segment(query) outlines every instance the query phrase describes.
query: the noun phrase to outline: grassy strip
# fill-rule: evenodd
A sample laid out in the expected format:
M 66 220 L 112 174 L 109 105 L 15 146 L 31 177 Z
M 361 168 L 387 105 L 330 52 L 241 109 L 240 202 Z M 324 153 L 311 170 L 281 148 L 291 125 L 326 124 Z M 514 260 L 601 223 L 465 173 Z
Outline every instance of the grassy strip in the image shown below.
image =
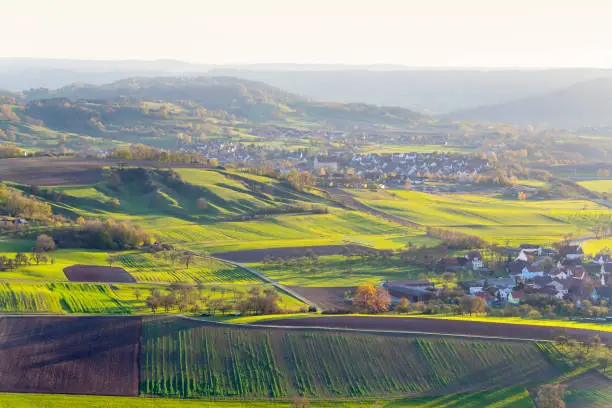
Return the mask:
M 0 393 L 0 406 L 8 408 L 29 408 L 33 407 L 56 408 L 71 408 L 78 405 L 94 408 L 201 408 L 262 408 L 266 407 L 283 408 L 296 407 L 295 403 L 291 401 L 209 401 L 159 398 L 118 397 L 46 394 L 28 394 Z M 515 387 L 494 391 L 487 391 L 468 394 L 462 394 L 439 397 L 406 398 L 398 399 L 375 399 L 312 401 L 308 406 L 322 408 L 334 407 L 345 408 L 381 407 L 390 408 L 408 407 L 421 408 L 432 408 L 436 407 L 447 408 L 489 407 L 506 408 L 532 408 L 533 404 L 527 391 L 522 387 Z

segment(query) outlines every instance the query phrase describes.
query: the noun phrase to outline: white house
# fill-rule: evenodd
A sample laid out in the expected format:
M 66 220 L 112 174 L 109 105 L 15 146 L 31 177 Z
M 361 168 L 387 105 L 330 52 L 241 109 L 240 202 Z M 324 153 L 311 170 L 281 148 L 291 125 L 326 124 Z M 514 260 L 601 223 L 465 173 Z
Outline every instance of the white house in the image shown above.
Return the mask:
M 540 270 L 537 270 L 537 268 L 533 268 L 533 266 L 529 265 L 531 266 L 526 266 L 522 269 L 521 274 L 524 280 L 525 279 L 532 279 L 537 276 L 544 276 L 544 272 Z

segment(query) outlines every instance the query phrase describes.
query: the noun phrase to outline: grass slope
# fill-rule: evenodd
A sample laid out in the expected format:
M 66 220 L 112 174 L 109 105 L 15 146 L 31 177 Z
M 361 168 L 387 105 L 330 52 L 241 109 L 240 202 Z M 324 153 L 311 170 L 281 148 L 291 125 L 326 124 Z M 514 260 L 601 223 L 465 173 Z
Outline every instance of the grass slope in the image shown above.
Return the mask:
M 359 397 L 413 393 L 444 393 L 502 387 L 524 382 L 531 378 L 546 378 L 557 373 L 539 346 L 534 343 L 490 342 L 332 332 L 224 327 L 186 320 L 168 318 L 164 319 L 149 319 L 144 322 L 141 362 L 141 392 L 146 395 L 185 397 L 203 396 L 225 398 L 247 397 L 252 398 L 280 398 L 297 394 L 318 398 L 335 397 Z
M 279 264 L 270 264 L 258 263 L 249 265 L 270 278 L 284 285 L 314 287 L 349 286 L 355 286 L 365 284 L 372 284 L 377 285 L 386 280 L 406 280 L 419 279 L 421 274 L 427 272 L 422 268 L 407 264 L 394 266 L 389 266 L 389 262 L 379 261 L 371 261 L 363 262 L 357 259 L 352 259 L 349 270 L 345 256 L 338 255 L 318 257 L 318 265 L 304 265 L 290 266 Z
M 359 200 L 371 207 L 420 224 L 429 226 L 452 227 L 463 232 L 480 236 L 492 242 L 504 244 L 508 241 L 512 244 L 527 242 L 540 243 L 552 243 L 560 240 L 562 234 L 570 233 L 587 235 L 592 224 L 611 222 L 612 218 L 612 211 L 600 205 L 584 200 L 557 200 L 525 201 L 511 200 L 487 196 L 465 195 L 435 195 L 412 191 L 398 190 L 389 192 L 379 192 L 359 191 L 353 192 Z

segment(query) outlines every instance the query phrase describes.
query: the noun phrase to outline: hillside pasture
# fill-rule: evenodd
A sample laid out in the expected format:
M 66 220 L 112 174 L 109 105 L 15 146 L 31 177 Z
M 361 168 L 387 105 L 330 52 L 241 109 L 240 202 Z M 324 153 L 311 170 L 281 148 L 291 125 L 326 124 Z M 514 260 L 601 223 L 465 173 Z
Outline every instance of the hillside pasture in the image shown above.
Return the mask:
M 465 233 L 477 235 L 491 242 L 502 244 L 518 244 L 526 242 L 548 244 L 559 241 L 563 234 L 587 235 L 591 225 L 609 222 L 612 218 L 612 211 L 605 207 L 586 200 L 550 200 L 528 201 L 510 200 L 491 196 L 458 194 L 446 195 L 437 195 L 419 192 L 402 190 L 372 192 L 360 190 L 351 192 L 356 198 L 372 208 L 424 225 L 456 229 Z
M 1 317 L 0 325 L 0 392 L 24 392 L 135 396 L 139 393 L 138 380 L 138 355 L 141 326 L 141 318 L 113 317 L 76 317 L 72 318 L 52 317 Z
M 581 181 L 576 183 L 583 187 L 595 192 L 601 193 L 612 194 L 612 180 L 591 180 L 587 181 Z
M 177 318 L 159 318 L 144 320 L 141 362 L 141 394 L 174 397 L 257 398 L 281 398 L 296 395 L 302 395 L 314 398 L 391 396 L 472 391 L 525 383 L 531 378 L 547 379 L 558 373 L 542 349 L 549 346 L 526 343 L 430 338 L 400 335 L 382 335 L 319 331 L 311 331 L 220 326 Z
M 382 282 L 388 280 L 394 281 L 419 279 L 428 272 L 423 268 L 404 263 L 400 264 L 396 262 L 392 264 L 385 261 L 377 260 L 362 261 L 359 257 L 353 257 L 347 262 L 346 256 L 336 255 L 319 257 L 316 263 L 308 262 L 300 262 L 296 264 L 287 265 L 281 262 L 267 263 L 251 263 L 249 266 L 278 282 L 285 285 L 308 287 L 341 287 L 368 284 L 378 285 Z

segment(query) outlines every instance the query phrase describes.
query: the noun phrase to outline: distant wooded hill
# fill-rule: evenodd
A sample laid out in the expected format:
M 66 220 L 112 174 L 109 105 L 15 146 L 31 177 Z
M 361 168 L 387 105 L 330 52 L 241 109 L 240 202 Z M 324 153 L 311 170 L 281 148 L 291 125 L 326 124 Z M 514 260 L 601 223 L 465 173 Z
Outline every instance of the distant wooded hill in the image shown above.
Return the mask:
M 586 126 L 599 126 L 612 125 L 612 78 L 602 78 L 581 83 L 559 90 L 538 96 L 506 103 L 455 112 L 447 116 L 454 119 L 540 125 L 545 127 L 574 128 Z
M 253 121 L 283 121 L 326 122 L 334 126 L 343 127 L 361 123 L 388 125 L 405 125 L 409 122 L 423 118 L 423 116 L 407 109 L 391 107 L 381 107 L 364 104 L 352 104 L 321 102 L 316 102 L 260 82 L 227 77 L 168 77 L 164 78 L 134 78 L 122 80 L 106 85 L 91 85 L 75 84 L 55 90 L 41 89 L 27 91 L 24 96 L 30 101 L 58 98 L 67 98 L 73 101 L 86 99 L 94 102 L 107 101 L 120 104 L 138 101 L 149 101 L 179 103 L 186 105 L 199 106 L 208 110 L 221 110 L 233 115 Z M 49 105 L 40 102 L 40 106 Z
M 148 61 L 97 61 L 0 59 L 0 88 L 15 91 L 44 87 L 54 89 L 73 83 L 88 83 L 100 85 L 131 77 L 152 77 L 186 75 L 193 76 L 228 76 L 264 82 L 273 86 L 320 101 L 330 101 L 346 103 L 361 103 L 385 106 L 397 106 L 426 114 L 445 114 L 456 111 L 509 102 L 519 99 L 538 96 L 593 79 L 612 76 L 612 70 L 591 69 L 503 70 L 471 69 L 410 69 L 406 67 L 377 65 L 367 66 L 282 64 L 258 64 L 237 66 L 217 66 L 193 64 L 170 60 Z

